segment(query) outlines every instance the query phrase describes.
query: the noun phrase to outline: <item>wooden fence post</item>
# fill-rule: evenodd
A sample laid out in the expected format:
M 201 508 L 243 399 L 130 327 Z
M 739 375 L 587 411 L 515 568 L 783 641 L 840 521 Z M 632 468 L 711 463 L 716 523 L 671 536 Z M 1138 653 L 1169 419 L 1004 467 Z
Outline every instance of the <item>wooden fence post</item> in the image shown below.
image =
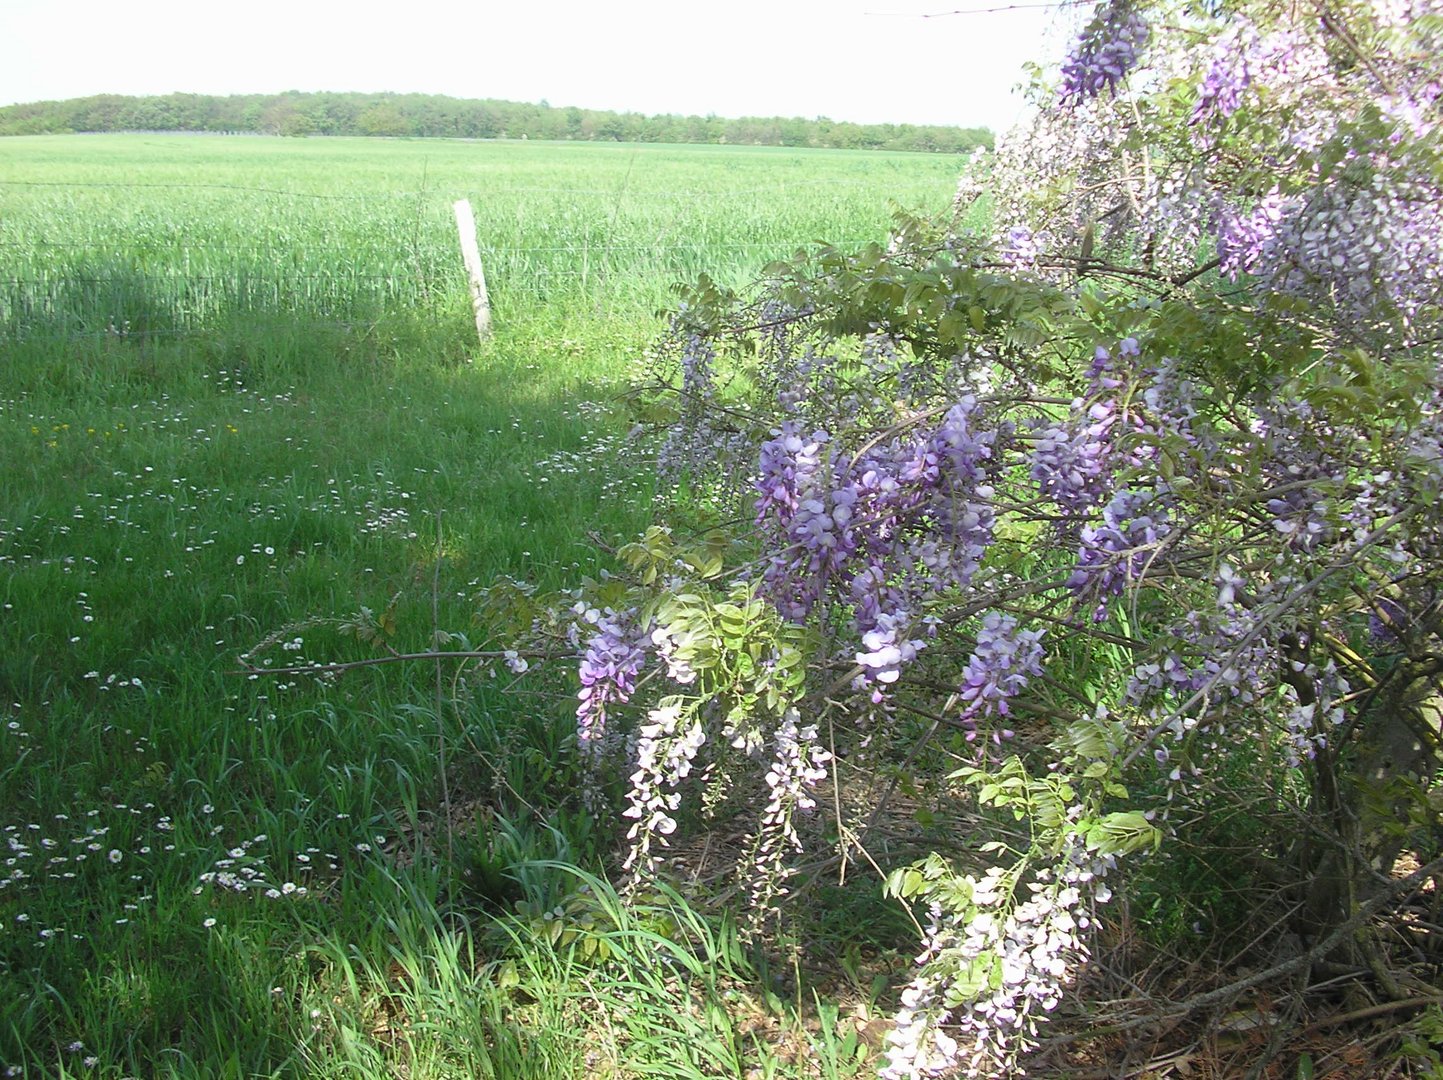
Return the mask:
M 453 205 L 465 267 L 469 277 L 478 338 L 483 344 L 491 335 L 491 318 L 489 300 L 477 242 L 473 210 L 468 199 L 457 200 Z

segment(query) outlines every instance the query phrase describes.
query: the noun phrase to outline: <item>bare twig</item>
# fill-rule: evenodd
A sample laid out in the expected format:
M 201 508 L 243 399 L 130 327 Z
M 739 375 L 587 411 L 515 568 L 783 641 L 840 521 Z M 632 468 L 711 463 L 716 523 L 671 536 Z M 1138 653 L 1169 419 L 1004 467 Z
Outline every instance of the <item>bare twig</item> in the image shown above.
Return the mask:
M 1418 996 L 1401 1000 L 1380 1003 L 1348 1012 L 1325 1017 L 1310 1024 L 1299 1032 L 1300 1035 L 1307 1035 L 1327 1028 L 1403 1011 L 1425 1008 L 1430 1005 L 1443 1004 L 1443 993 Z

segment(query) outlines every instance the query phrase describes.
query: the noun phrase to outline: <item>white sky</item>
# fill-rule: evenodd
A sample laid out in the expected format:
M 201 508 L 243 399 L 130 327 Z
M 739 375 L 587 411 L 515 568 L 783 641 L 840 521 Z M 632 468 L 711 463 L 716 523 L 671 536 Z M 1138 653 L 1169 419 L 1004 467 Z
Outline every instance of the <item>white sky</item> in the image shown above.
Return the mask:
M 1019 107 L 1011 93 L 1025 60 L 1054 60 L 1061 47 L 1053 11 L 1033 8 L 921 19 L 920 14 L 993 6 L 1010 0 L 619 0 L 608 4 L 581 0 L 348 0 L 242 0 L 0 0 L 0 105 L 98 94 L 260 93 L 296 90 L 424 92 L 653 113 L 804 116 L 863 122 L 906 122 L 1006 128 Z

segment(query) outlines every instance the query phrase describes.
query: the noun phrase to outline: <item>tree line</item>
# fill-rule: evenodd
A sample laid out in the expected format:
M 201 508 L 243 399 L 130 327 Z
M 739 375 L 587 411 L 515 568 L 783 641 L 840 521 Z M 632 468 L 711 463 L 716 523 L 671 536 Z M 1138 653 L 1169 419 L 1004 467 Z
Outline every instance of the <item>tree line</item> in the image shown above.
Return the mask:
M 288 93 L 220 96 L 181 93 L 143 97 L 103 95 L 0 107 L 0 136 L 89 132 L 156 131 L 436 138 L 492 138 L 757 145 L 963 153 L 993 141 L 989 129 L 907 124 L 860 124 L 820 118 L 681 116 L 606 111 L 489 99 L 459 99 L 434 94 Z

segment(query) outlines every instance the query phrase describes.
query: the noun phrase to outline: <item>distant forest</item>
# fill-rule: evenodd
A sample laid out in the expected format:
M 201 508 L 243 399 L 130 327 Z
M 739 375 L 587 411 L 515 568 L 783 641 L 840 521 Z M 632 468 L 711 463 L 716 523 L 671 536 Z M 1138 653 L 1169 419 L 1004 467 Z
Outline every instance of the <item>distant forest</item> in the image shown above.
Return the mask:
M 216 96 L 180 93 L 150 97 L 102 95 L 63 101 L 14 105 L 0 108 L 0 136 L 85 132 L 157 131 L 347 136 L 539 139 L 846 148 L 958 153 L 992 143 L 989 129 L 901 124 L 860 124 L 824 119 L 647 115 L 495 100 L 467 100 L 423 94 L 307 93 L 292 91 L 273 95 Z

